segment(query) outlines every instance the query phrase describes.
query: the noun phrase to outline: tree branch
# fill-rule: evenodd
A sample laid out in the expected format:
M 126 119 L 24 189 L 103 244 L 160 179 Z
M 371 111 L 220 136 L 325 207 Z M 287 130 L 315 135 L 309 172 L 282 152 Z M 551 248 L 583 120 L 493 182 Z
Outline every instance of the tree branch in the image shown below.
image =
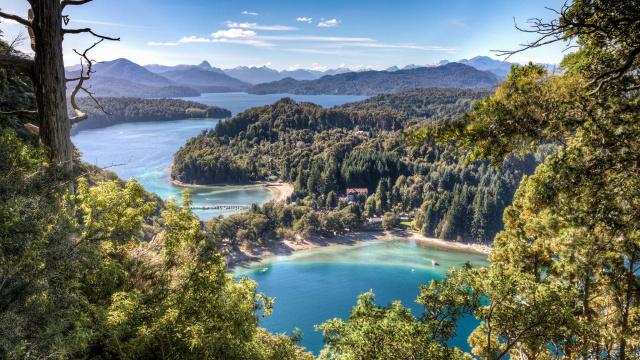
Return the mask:
M 94 62 L 88 58 L 87 53 L 104 40 L 105 39 L 101 39 L 88 48 L 81 54 L 74 49 L 73 51 L 81 57 L 81 73 L 78 79 L 77 77 L 78 82 L 72 91 L 70 95 L 70 103 L 77 115 L 76 117 L 70 119 L 71 125 L 73 125 L 88 118 L 88 115 L 81 110 L 77 105 L 75 101 L 75 98 L 79 90 L 85 91 L 96 103 L 100 107 L 103 112 L 110 115 L 99 103 L 95 98 L 92 93 L 85 88 L 83 86 L 84 81 L 89 79 L 92 72 L 91 69 Z M 84 69 L 83 62 L 83 58 L 87 65 L 86 71 L 83 76 L 82 72 Z
M 625 63 L 620 67 L 606 72 L 598 76 L 585 85 L 589 86 L 599 81 L 600 82 L 597 88 L 591 92 L 591 96 L 592 95 L 600 91 L 603 85 L 609 82 L 609 81 L 617 79 L 621 77 L 630 70 L 633 64 L 635 59 L 640 53 L 640 45 L 634 49 L 627 55 L 627 59 Z
M 14 71 L 25 74 L 33 78 L 34 69 L 35 63 L 33 60 L 26 59 L 18 56 L 10 55 L 4 55 L 0 54 L 0 67 L 5 69 Z
M 65 10 L 63 9 L 68 5 L 82 5 L 90 2 L 94 0 L 65 0 L 61 2 L 61 10 Z
M 35 118 L 37 115 L 37 111 L 25 110 L 17 110 L 19 111 L 0 112 L 0 115 L 7 116 L 27 116 Z
M 62 30 L 63 34 L 72 34 L 89 33 L 96 37 L 106 40 L 116 41 L 120 41 L 120 38 L 113 38 L 105 36 L 100 35 L 93 32 L 92 29 L 88 28 L 83 28 L 85 29 L 64 29 Z
M 39 127 L 30 123 L 26 123 L 24 126 L 32 133 L 38 136 L 39 136 Z
M 0 12 L 0 17 L 11 20 L 15 21 L 25 26 L 30 27 L 31 27 L 31 22 L 19 16 L 5 13 L 4 12 Z

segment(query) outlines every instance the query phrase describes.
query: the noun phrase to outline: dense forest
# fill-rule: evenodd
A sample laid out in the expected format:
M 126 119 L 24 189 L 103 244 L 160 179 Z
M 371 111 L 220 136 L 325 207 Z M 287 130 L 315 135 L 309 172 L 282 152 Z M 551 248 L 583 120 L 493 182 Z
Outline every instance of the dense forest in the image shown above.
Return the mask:
M 455 199 L 460 203 L 483 202 L 513 185 L 518 189 L 503 214 L 503 229 L 494 237 L 490 268 L 475 269 L 468 265 L 449 270 L 446 277 L 418 287 L 416 301 L 423 309 L 418 315 L 399 302 L 377 305 L 373 292 L 361 293 L 347 319 L 330 319 L 316 327 L 323 332 L 325 347 L 318 359 L 550 360 L 555 359 L 631 360 L 640 358 L 640 178 L 640 7 L 637 1 L 575 0 L 557 10 L 558 19 L 547 23 L 534 18 L 532 32 L 541 37 L 527 48 L 564 40 L 573 52 L 565 56 L 560 75 L 533 64 L 513 67 L 506 81 L 459 119 L 418 119 L 389 110 L 327 109 L 285 100 L 271 106 L 254 109 L 188 144 L 195 158 L 203 158 L 211 141 L 227 151 L 227 161 L 237 166 L 238 177 L 279 177 L 294 182 L 299 206 L 267 204 L 235 217 L 248 239 L 275 224 L 286 237 L 288 224 L 308 218 L 303 224 L 336 221 L 351 229 L 363 202 L 377 208 L 423 184 L 421 212 L 433 201 L 424 195 Z M 274 310 L 274 300 L 258 292 L 254 281 L 229 275 L 215 234 L 227 219 L 217 219 L 204 227 L 188 209 L 190 196 L 164 202 L 149 194 L 135 181 L 123 182 L 110 173 L 81 163 L 76 154 L 68 164 L 64 147 L 53 146 L 70 140 L 50 133 L 69 126 L 64 98 L 46 104 L 63 111 L 51 119 L 42 104 L 50 93 L 64 94 L 62 55 L 62 6 L 58 1 L 29 0 L 37 22 L 0 12 L 0 17 L 16 19 L 34 29 L 36 58 L 30 59 L 0 40 L 0 335 L 0 359 L 313 359 L 297 346 L 301 333 L 273 335 L 259 328 L 260 318 Z M 374 196 L 357 198 L 351 206 L 335 198 L 336 190 L 361 175 L 376 183 Z M 448 345 L 462 316 L 473 316 L 482 321 L 468 339 L 472 355 Z M 264 169 L 237 161 L 251 153 Z M 451 219 L 471 215 L 450 204 Z M 325 193 L 325 205 L 338 210 L 320 214 L 317 210 Z M 289 165 L 279 160 L 293 151 L 300 157 Z M 280 151 L 271 165 L 263 154 L 276 149 Z M 34 66 L 44 58 L 53 66 Z M 63 2 L 81 7 L 89 1 Z M 55 85 L 43 92 L 41 84 Z M 293 128 L 271 129 L 284 124 Z
M 97 359 L 120 358 L 153 359 L 165 358 L 260 359 L 314 359 L 311 354 L 296 346 L 301 334 L 295 330 L 291 336 L 271 334 L 258 327 L 261 317 L 270 315 L 274 301 L 256 291 L 256 283 L 247 278 L 236 279 L 228 273 L 224 258 L 216 249 L 217 240 L 201 232 L 201 224 L 188 209 L 191 197 L 187 193 L 179 204 L 174 200 L 162 201 L 157 195 L 148 193 L 135 181 L 124 182 L 111 172 L 81 162 L 76 154 L 71 169 L 51 162 L 49 152 L 34 133 L 25 129 L 27 123 L 41 124 L 39 120 L 22 114 L 35 108 L 35 92 L 30 77 L 0 67 L 0 223 L 0 359 Z M 4 42 L 0 41 L 0 56 L 25 57 Z
M 424 87 L 459 88 L 488 88 L 499 82 L 498 77 L 489 72 L 481 71 L 466 65 L 455 63 L 435 67 L 423 67 L 392 72 L 378 71 L 351 72 L 343 74 L 324 76 L 317 80 L 299 81 L 289 78 L 274 82 L 255 85 L 246 92 L 253 94 L 275 94 L 279 93 L 317 95 L 329 94 L 352 95 L 374 95 L 387 93 L 391 94 Z
M 216 128 L 191 140 L 176 153 L 172 173 L 174 178 L 183 182 L 204 184 L 223 183 L 241 183 L 253 180 L 280 180 L 293 183 L 296 190 L 291 200 L 312 209 L 341 212 L 345 206 L 339 205 L 337 199 L 345 196 L 346 188 L 368 188 L 371 198 L 361 200 L 351 212 L 357 215 L 357 222 L 347 221 L 353 226 L 339 226 L 321 214 L 315 215 L 322 218 L 315 226 L 294 222 L 270 222 L 266 232 L 260 231 L 254 238 L 278 236 L 273 232 L 278 228 L 305 229 L 327 236 L 364 227 L 365 219 L 391 213 L 396 217 L 405 212 L 415 215 L 414 227 L 427 235 L 450 239 L 471 238 L 488 241 L 502 228 L 501 214 L 510 201 L 523 175 L 530 174 L 546 155 L 554 151 L 554 146 L 546 146 L 536 154 L 519 159 L 511 156 L 500 171 L 488 166 L 487 162 L 465 163 L 465 157 L 457 156 L 455 147 L 430 143 L 406 143 L 403 131 L 411 127 L 446 123 L 472 108 L 474 102 L 487 92 L 480 91 L 432 88 L 381 96 L 333 109 L 326 109 L 310 103 L 297 103 L 287 97 L 272 105 L 251 109 L 218 124 Z M 246 226 L 235 226 L 236 232 L 251 230 Z
M 88 119 L 74 125 L 71 132 L 75 132 L 85 129 L 99 128 L 122 123 L 134 122 L 163 121 L 191 119 L 223 119 L 231 116 L 231 111 L 215 106 L 208 106 L 197 102 L 174 99 L 111 98 L 100 98 L 92 99 L 87 97 L 77 99 L 78 105 L 82 107 L 89 116 Z

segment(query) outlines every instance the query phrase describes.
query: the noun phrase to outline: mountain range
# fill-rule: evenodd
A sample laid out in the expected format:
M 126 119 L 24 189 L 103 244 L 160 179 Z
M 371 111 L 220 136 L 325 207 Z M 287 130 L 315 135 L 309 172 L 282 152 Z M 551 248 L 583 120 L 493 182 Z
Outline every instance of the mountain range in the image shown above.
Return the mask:
M 437 79 L 436 76 L 451 76 L 451 70 L 440 72 L 429 72 L 424 69 L 444 68 L 450 63 L 447 59 L 435 64 L 418 65 L 410 64 L 403 67 L 393 66 L 383 71 L 363 70 L 356 71 L 345 68 L 332 69 L 324 71 L 301 69 L 278 71 L 265 66 L 255 67 L 240 66 L 232 69 L 223 69 L 212 66 L 209 62 L 204 61 L 198 65 L 182 65 L 170 66 L 154 64 L 142 66 L 123 58 L 94 64 L 92 78 L 86 84 L 96 96 L 157 98 L 155 97 L 195 97 L 202 93 L 223 92 L 240 92 L 249 91 L 253 93 L 279 93 L 295 91 L 299 93 L 364 94 L 370 95 L 411 89 L 420 86 L 457 87 L 463 88 L 485 86 L 490 86 L 497 81 L 486 74 L 495 75 L 498 80 L 504 80 L 509 71 L 512 63 L 495 60 L 485 56 L 479 56 L 469 59 L 463 59 L 456 62 L 488 73 L 472 75 L 468 69 L 464 75 L 458 70 L 459 78 Z M 81 66 L 77 65 L 66 68 L 68 77 L 77 77 Z M 366 88 L 355 89 L 356 84 Z M 430 78 L 428 74 L 440 74 Z
M 499 77 L 491 72 L 478 70 L 470 66 L 458 63 L 450 63 L 436 67 L 419 67 L 390 72 L 386 71 L 376 71 L 354 72 L 329 76 L 324 76 L 320 79 L 308 81 L 301 81 L 289 78 L 274 82 L 258 84 L 247 91 L 252 94 L 275 94 L 282 93 L 312 95 L 365 95 L 390 94 L 425 87 L 454 88 L 485 88 L 493 86 L 500 81 Z

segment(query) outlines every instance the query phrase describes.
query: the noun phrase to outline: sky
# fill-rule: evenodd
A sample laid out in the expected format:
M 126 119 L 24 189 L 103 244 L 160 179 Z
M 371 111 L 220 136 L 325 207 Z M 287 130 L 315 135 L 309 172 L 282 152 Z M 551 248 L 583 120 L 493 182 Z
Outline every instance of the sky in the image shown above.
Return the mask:
M 342 67 L 381 70 L 394 66 L 434 64 L 442 60 L 456 61 L 482 55 L 502 60 L 493 50 L 515 50 L 522 44 L 535 39 L 535 34 L 521 33 L 514 25 L 526 26 L 529 18 L 552 20 L 556 14 L 544 7 L 559 9 L 565 0 L 518 1 L 510 0 L 449 0 L 445 1 L 411 0 L 390 1 L 386 0 L 245 0 L 223 1 L 201 0 L 95 0 L 82 6 L 68 6 L 63 13 L 71 19 L 66 28 L 92 28 L 96 33 L 122 39 L 117 42 L 103 42 L 90 52 L 91 57 L 99 61 L 126 58 L 139 64 L 197 64 L 205 60 L 213 66 L 225 69 L 240 66 L 265 66 L 279 70 L 309 69 L 324 70 Z M 524 63 L 529 61 L 556 64 L 562 59 L 565 44 L 558 43 L 514 55 L 509 61 Z M 63 46 L 66 66 L 79 63 L 79 58 L 72 49 L 82 50 L 92 45 L 94 40 L 89 34 L 65 35 Z M 4 12 L 26 16 L 28 5 L 27 0 L 2 0 L 0 8 Z M 10 41 L 21 32 L 26 33 L 25 27 L 15 22 L 1 21 L 0 25 L 4 38 Z M 27 53 L 31 52 L 26 41 L 20 49 Z

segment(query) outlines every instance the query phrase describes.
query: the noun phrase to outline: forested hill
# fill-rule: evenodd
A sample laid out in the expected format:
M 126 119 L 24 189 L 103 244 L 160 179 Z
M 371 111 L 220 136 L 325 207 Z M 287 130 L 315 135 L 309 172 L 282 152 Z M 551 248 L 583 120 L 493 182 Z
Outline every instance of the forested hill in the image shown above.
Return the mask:
M 349 73 L 332 76 L 325 76 L 319 79 L 310 81 L 297 81 L 289 78 L 274 82 L 256 85 L 247 91 L 253 94 L 266 94 L 283 93 L 316 95 L 329 94 L 352 95 L 366 95 L 389 94 L 424 87 L 455 88 L 483 88 L 490 87 L 499 82 L 499 78 L 490 72 L 482 71 L 466 65 L 455 63 L 451 63 L 446 65 L 437 67 L 424 67 L 393 72 L 379 71 L 370 71 Z
M 339 108 L 352 109 L 373 109 L 390 108 L 403 113 L 409 117 L 419 118 L 433 120 L 451 118 L 457 118 L 471 110 L 474 103 L 492 94 L 495 90 L 486 88 L 478 89 L 434 88 L 420 88 L 394 94 L 381 94 L 361 101 L 349 103 L 339 106 Z
M 122 123 L 134 122 L 163 121 L 206 118 L 211 119 L 223 119 L 231 116 L 231 111 L 215 106 L 209 106 L 196 102 L 177 99 L 153 99 L 131 98 L 116 98 L 110 97 L 96 98 L 100 105 L 112 115 L 106 114 L 90 97 L 76 98 L 79 107 L 89 115 L 88 119 L 76 124 L 72 128 L 72 132 L 88 129 L 100 128 Z
M 462 237 L 489 239 L 503 227 L 500 215 L 509 203 L 523 175 L 528 174 L 544 159 L 545 152 L 520 159 L 510 158 L 501 170 L 489 167 L 485 161 L 464 165 L 463 158 L 456 158 L 456 148 L 433 143 L 407 144 L 401 132 L 414 124 L 440 121 L 470 110 L 474 101 L 481 95 L 475 92 L 459 92 L 449 89 L 425 89 L 355 103 L 339 108 L 326 109 L 310 103 L 301 103 L 285 98 L 271 105 L 250 109 L 228 120 L 219 123 L 215 129 L 191 139 L 175 154 L 172 177 L 183 182 L 202 184 L 241 183 L 253 180 L 280 180 L 293 183 L 296 190 L 292 199 L 311 208 L 323 207 L 335 211 L 338 197 L 344 195 L 347 188 L 368 188 L 370 197 L 361 201 L 354 213 L 358 221 L 346 227 L 362 226 L 365 216 L 380 216 L 388 211 L 416 213 L 414 226 L 427 235 L 451 239 Z M 330 235 L 339 229 L 330 229 L 323 225 L 308 225 L 311 232 Z M 413 116 L 424 112 L 427 96 L 432 99 L 428 107 L 440 110 L 428 116 Z

